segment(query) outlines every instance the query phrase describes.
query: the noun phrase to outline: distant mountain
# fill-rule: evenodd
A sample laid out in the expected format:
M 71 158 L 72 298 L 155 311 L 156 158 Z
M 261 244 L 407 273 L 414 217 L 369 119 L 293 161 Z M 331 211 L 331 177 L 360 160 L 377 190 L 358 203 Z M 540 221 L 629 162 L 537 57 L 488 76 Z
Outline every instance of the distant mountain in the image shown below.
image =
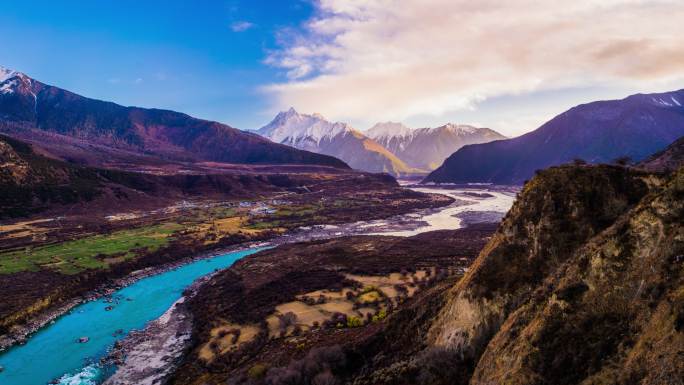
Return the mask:
M 429 128 L 411 129 L 400 123 L 388 122 L 377 124 L 367 131 L 366 135 L 373 139 L 412 167 L 428 170 L 433 170 L 441 165 L 448 156 L 465 145 L 490 142 L 496 140 L 506 139 L 506 137 L 488 128 L 480 128 L 464 125 L 447 124 L 436 128 Z
M 379 144 L 351 126 L 345 123 L 329 121 L 319 114 L 300 114 L 292 108 L 287 111 L 281 112 L 268 124 L 256 131 L 261 135 L 277 143 L 283 144 L 309 151 L 336 157 L 344 161 L 353 168 L 371 172 L 386 172 L 396 176 L 410 173 L 414 171 L 396 156 Z
M 664 93 L 633 95 L 621 100 L 599 101 L 577 106 L 557 116 L 534 131 L 516 138 L 483 144 L 465 146 L 449 157 L 442 166 L 430 174 L 424 182 L 487 182 L 503 184 L 519 184 L 531 177 L 536 170 L 572 161 L 578 157 L 592 163 L 610 162 L 616 158 L 626 156 L 637 162 L 662 149 L 684 134 L 684 90 Z
M 220 123 L 198 119 L 173 111 L 120 106 L 114 103 L 86 98 L 62 89 L 44 84 L 29 77 L 25 74 L 0 67 L 0 130 L 14 137 L 36 141 L 58 156 L 71 156 L 76 153 L 83 161 L 106 159 L 109 154 L 120 155 L 120 151 L 126 151 L 122 159 L 143 155 L 190 162 L 203 161 L 256 164 L 315 164 L 346 168 L 344 162 L 331 157 L 304 151 L 273 143 L 254 134 L 241 131 Z M 102 151 L 108 154 L 102 157 Z
M 657 171 L 661 172 L 674 171 L 684 166 L 684 137 L 681 137 L 663 150 L 649 157 L 637 165 L 639 167 L 651 171 Z

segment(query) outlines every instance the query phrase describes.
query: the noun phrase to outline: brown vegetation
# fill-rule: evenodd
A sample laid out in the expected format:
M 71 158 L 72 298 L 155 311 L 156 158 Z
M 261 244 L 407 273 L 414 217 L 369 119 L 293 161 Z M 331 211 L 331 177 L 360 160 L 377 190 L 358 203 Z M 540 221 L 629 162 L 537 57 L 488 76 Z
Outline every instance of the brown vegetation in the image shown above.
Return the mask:
M 233 376 L 243 375 L 250 379 L 249 368 L 267 363 L 270 368 L 261 380 L 289 372 L 288 363 L 290 355 L 303 356 L 311 347 L 331 345 L 351 346 L 373 338 L 386 325 L 383 321 L 387 316 L 407 307 L 424 292 L 441 291 L 466 267 L 494 230 L 494 225 L 481 225 L 461 230 L 431 232 L 408 238 L 376 236 L 358 236 L 285 245 L 244 258 L 212 279 L 188 304 L 194 316 L 193 352 L 189 354 L 174 377 L 175 383 L 195 383 L 199 381 L 218 383 Z M 242 346 L 236 351 L 213 357 L 210 362 L 200 359 L 198 347 L 204 346 L 220 319 L 239 324 L 261 324 L 262 332 L 249 344 Z M 383 292 L 395 285 L 414 291 L 417 297 L 411 298 L 398 290 L 392 298 Z M 305 381 L 312 381 L 320 372 L 304 374 Z M 377 287 L 366 283 L 379 283 Z

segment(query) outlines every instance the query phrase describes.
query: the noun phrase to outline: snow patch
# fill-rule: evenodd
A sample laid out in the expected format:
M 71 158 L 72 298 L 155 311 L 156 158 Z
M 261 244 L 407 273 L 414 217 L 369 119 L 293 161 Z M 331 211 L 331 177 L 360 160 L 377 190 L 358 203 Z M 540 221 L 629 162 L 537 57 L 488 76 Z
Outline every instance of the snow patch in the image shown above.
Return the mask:
M 1 85 L 2 83 L 2 86 L 0 86 L 0 94 L 10 94 L 14 92 L 14 88 L 17 84 L 16 80 L 12 79 L 13 80 L 2 82 L 0 82 Z
M 14 87 L 18 86 L 21 79 L 30 81 L 30 78 L 26 77 L 23 73 L 16 71 L 0 66 L 0 94 L 9 94 L 14 92 Z
M 668 107 L 670 107 L 674 106 L 673 104 L 661 98 L 651 97 L 652 101 L 657 104 Z M 670 98 L 674 101 L 675 101 L 673 97 Z
M 9 79 L 20 74 L 19 72 L 5 68 L 5 67 L 0 66 L 0 83 L 4 82 Z
M 378 123 L 366 131 L 366 134 L 371 138 L 376 139 L 380 139 L 398 137 L 408 137 L 412 135 L 414 130 L 406 126 L 401 123 L 393 122 L 386 122 L 382 123 Z

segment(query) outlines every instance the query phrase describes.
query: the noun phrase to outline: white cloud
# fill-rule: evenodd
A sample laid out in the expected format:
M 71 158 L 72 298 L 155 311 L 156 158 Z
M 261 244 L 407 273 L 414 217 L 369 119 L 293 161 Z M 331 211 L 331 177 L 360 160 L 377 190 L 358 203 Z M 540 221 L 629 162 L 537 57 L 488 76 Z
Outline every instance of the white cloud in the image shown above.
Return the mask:
M 230 27 L 233 32 L 243 32 L 255 26 L 254 25 L 254 24 L 250 22 L 246 21 L 239 21 L 232 23 Z
M 273 99 L 273 110 L 294 106 L 303 111 L 318 111 L 334 119 L 368 122 L 407 119 L 418 116 L 445 116 L 452 112 L 473 109 L 490 98 L 593 86 L 628 88 L 669 82 L 684 78 L 684 8 L 679 1 L 660 0 L 548 1 L 525 0 L 505 1 L 481 0 L 319 0 L 316 15 L 303 29 L 287 36 L 280 50 L 272 53 L 266 62 L 287 71 L 288 81 L 263 87 Z

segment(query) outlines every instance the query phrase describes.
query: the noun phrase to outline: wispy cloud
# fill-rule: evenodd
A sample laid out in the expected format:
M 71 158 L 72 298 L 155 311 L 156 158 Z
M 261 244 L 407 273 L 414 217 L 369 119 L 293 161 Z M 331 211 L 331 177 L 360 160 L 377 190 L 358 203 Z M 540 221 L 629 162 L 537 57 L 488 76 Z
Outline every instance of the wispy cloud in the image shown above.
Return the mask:
M 274 111 L 292 105 L 305 111 L 319 111 L 332 118 L 371 121 L 407 119 L 414 116 L 441 115 L 453 111 L 476 108 L 481 102 L 490 98 L 555 89 L 585 87 L 597 84 L 618 86 L 648 84 L 684 79 L 684 8 L 679 1 L 662 0 L 546 1 L 525 0 L 507 1 L 483 0 L 321 0 L 316 2 L 316 16 L 307 23 L 305 29 L 286 35 L 280 49 L 270 54 L 266 63 L 286 70 L 289 80 L 264 87 L 273 99 Z
M 234 32 L 243 32 L 255 26 L 254 25 L 254 24 L 250 22 L 246 21 L 236 21 L 238 22 L 233 22 L 230 26 L 231 30 Z

